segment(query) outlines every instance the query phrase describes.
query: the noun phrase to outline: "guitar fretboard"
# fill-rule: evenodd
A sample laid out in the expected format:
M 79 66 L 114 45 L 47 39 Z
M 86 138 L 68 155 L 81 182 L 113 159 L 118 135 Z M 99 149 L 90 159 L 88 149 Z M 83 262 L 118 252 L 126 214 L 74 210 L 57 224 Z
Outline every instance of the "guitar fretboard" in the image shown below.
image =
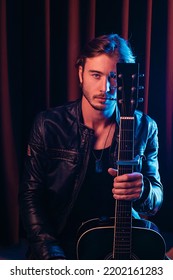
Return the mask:
M 132 205 L 131 201 L 117 200 L 115 207 L 115 225 L 114 248 L 115 248 L 114 255 L 114 259 L 130 259 L 131 247 L 131 242 L 132 220 Z M 123 162 L 118 167 L 118 175 L 122 175 L 126 173 L 133 173 L 133 166 L 127 163 L 132 160 L 133 160 L 134 156 L 134 117 L 120 117 L 120 135 L 119 142 L 118 161 Z

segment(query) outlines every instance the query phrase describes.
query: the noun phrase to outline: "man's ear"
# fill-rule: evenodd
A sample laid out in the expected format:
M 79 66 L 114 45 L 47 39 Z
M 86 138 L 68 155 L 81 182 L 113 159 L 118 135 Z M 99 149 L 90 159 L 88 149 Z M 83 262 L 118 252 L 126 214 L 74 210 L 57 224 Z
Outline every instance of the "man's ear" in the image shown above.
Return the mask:
M 81 66 L 79 66 L 78 73 L 80 83 L 82 84 L 83 80 L 83 67 Z

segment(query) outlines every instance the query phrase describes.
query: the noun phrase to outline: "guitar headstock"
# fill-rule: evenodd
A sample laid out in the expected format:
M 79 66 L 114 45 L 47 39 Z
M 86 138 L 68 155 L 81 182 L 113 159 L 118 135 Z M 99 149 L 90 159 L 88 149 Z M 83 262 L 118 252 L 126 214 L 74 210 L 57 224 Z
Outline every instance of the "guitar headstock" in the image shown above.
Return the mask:
M 118 63 L 117 66 L 117 101 L 121 116 L 133 116 L 134 112 L 138 105 L 138 98 L 139 78 L 139 64 L 137 63 Z

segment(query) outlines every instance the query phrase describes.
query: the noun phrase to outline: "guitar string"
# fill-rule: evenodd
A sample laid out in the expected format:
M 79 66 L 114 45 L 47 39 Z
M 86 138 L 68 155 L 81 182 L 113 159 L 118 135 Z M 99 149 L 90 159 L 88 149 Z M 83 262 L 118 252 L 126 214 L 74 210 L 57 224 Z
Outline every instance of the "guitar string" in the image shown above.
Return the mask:
M 122 127 L 122 121 L 121 124 L 121 135 L 120 135 L 122 139 L 120 139 L 120 151 L 123 150 L 124 154 L 124 159 L 129 159 L 129 146 L 125 140 L 125 135 L 127 139 L 131 139 L 131 130 L 133 133 L 133 130 L 131 129 L 133 126 L 133 120 L 131 124 L 131 120 L 126 120 L 126 122 L 123 122 L 123 130 Z M 121 211 L 123 214 L 127 212 L 126 205 L 127 207 L 126 203 L 118 203 L 118 200 L 116 204 L 115 212 L 120 211 Z M 127 170 L 128 168 L 125 166 L 121 166 L 121 173 L 123 174 L 128 171 Z M 114 239 L 116 247 L 118 245 L 118 241 L 115 237 L 116 232 L 115 234 L 116 228 L 115 230 L 116 224 L 116 220 L 115 223 L 114 230 L 115 228 L 114 235 Z M 132 139 L 132 147 L 130 147 L 132 152 L 132 158 L 133 156 L 133 136 Z M 113 246 L 113 258 L 115 258 L 115 246 Z M 131 243 L 129 245 L 130 247 L 128 248 L 129 250 L 128 252 L 131 252 Z M 129 173 L 132 172 L 132 171 L 133 166 L 129 171 Z M 131 202 L 130 204 L 130 210 L 131 208 Z M 130 231 L 129 234 L 131 234 Z M 126 253 L 128 253 L 127 252 L 123 252 Z M 122 220 L 121 223 L 123 222 Z M 124 125 L 125 123 L 125 127 Z M 116 215 L 115 216 L 116 218 Z M 122 248 L 121 249 L 122 251 Z

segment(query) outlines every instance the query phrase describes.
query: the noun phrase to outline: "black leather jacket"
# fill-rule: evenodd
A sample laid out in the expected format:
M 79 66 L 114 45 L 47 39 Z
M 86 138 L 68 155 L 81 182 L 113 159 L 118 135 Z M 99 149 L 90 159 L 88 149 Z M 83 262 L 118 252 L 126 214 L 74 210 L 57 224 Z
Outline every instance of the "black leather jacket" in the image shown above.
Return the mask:
M 19 197 L 21 214 L 28 238 L 36 259 L 48 259 L 64 255 L 63 250 L 59 242 L 58 237 L 61 233 L 78 194 L 80 188 L 83 182 L 87 168 L 90 152 L 92 148 L 93 138 L 93 131 L 84 125 L 82 121 L 81 106 L 81 101 L 79 100 L 62 106 L 48 110 L 39 114 L 34 123 L 29 142 L 24 174 Z M 133 203 L 133 208 L 139 213 L 146 215 L 154 215 L 161 206 L 163 197 L 163 190 L 158 169 L 158 161 L 157 157 L 158 151 L 158 131 L 156 123 L 148 116 L 136 110 L 135 115 L 135 155 L 140 155 L 143 160 L 139 168 L 144 176 L 145 190 L 141 198 L 137 201 Z M 119 115 L 117 112 L 116 117 L 117 126 L 119 122 Z

